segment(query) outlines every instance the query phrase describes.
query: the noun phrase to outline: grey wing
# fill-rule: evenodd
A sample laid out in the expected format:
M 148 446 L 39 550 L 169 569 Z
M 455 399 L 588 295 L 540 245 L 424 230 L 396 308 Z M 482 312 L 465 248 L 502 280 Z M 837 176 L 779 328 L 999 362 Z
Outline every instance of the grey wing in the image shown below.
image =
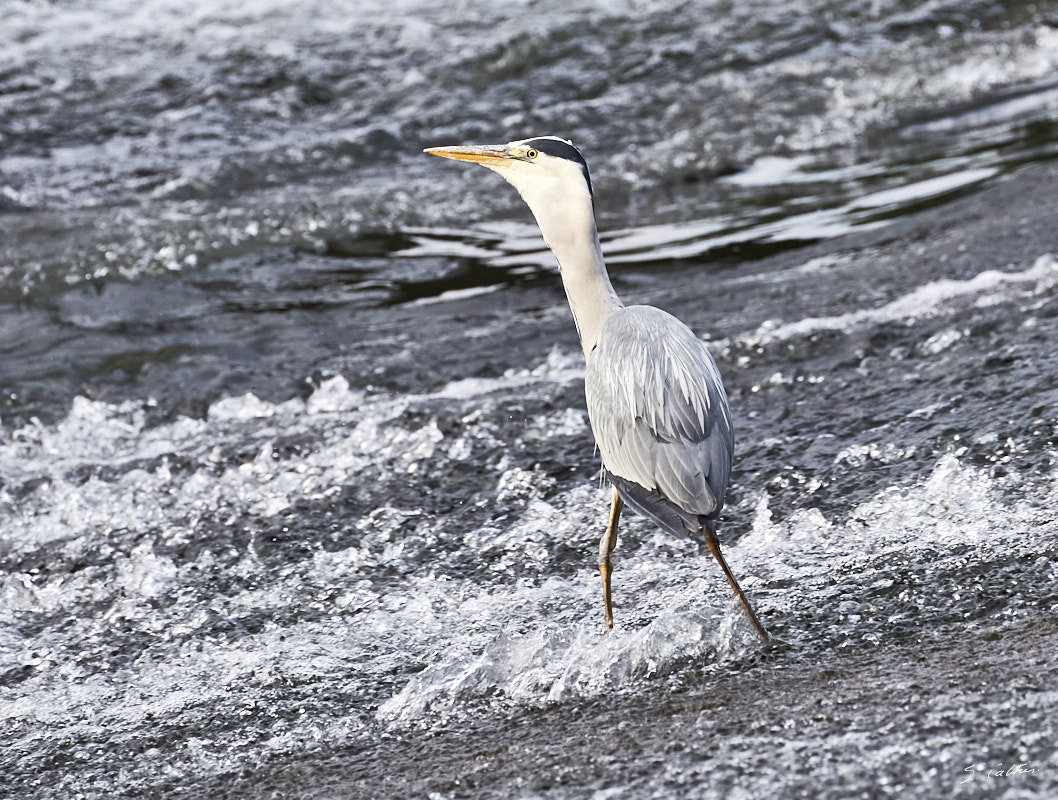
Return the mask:
M 734 437 L 727 400 L 717 366 L 703 343 L 681 322 L 662 310 L 644 306 L 634 306 L 619 310 L 606 321 L 586 369 L 585 389 L 589 418 L 602 458 L 603 466 L 626 501 L 675 533 L 699 529 L 702 518 L 714 518 L 722 507 L 732 464 Z

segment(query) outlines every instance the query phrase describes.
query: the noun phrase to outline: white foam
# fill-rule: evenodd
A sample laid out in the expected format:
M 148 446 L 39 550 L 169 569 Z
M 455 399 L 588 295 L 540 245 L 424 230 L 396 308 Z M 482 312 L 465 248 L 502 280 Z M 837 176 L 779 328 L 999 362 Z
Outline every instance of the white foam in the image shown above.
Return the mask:
M 968 332 L 960 329 L 951 328 L 939 332 L 931 336 L 918 347 L 922 352 L 928 355 L 936 355 L 947 349 L 966 336 Z
M 0 590 L 0 673 L 31 663 L 32 671 L 16 691 L 0 686 L 0 719 L 20 730 L 47 730 L 51 739 L 80 739 L 96 729 L 135 730 L 157 716 L 227 714 L 241 703 L 255 703 L 276 684 L 313 687 L 323 675 L 337 675 L 358 701 L 335 716 L 296 715 L 282 728 L 258 731 L 254 745 L 285 752 L 314 737 L 341 744 L 378 723 L 399 728 L 472 713 L 480 705 L 535 707 L 630 690 L 688 669 L 715 669 L 757 652 L 754 635 L 709 554 L 630 515 L 625 521 L 614 576 L 616 629 L 605 633 L 594 556 L 610 493 L 591 481 L 561 492 L 559 482 L 526 464 L 499 463 L 478 502 L 503 504 L 508 512 L 456 531 L 415 507 L 379 506 L 351 522 L 353 544 L 268 568 L 260 562 L 252 542 L 239 552 L 201 552 L 183 563 L 162 552 L 163 544 L 184 540 L 199 525 L 233 524 L 247 530 L 300 498 L 324 499 L 372 468 L 400 474 L 492 436 L 487 403 L 477 394 L 390 398 L 365 395 L 332 377 L 305 403 L 236 398 L 220 406 L 232 413 L 145 427 L 141 407 L 79 400 L 59 426 L 28 425 L 0 445 L 4 485 L 20 486 L 44 471 L 48 480 L 25 490 L 18 504 L 0 502 L 0 523 L 14 555 L 57 540 L 70 552 L 108 552 L 120 542 L 136 542 L 112 560 L 58 576 L 8 575 Z M 894 582 L 894 565 L 911 560 L 936 566 L 971 552 L 1031 552 L 1025 533 L 1046 527 L 1058 490 L 1025 504 L 1005 502 L 997 480 L 948 455 L 918 485 L 889 487 L 839 521 L 812 509 L 775 522 L 765 496 L 733 513 L 753 515 L 752 530 L 724 552 L 766 622 L 784 625 L 796 646 L 819 633 L 795 628 L 802 608 L 834 609 L 830 636 L 839 642 L 866 642 L 883 630 L 859 600 L 868 587 Z M 494 392 L 559 385 L 580 367 L 580 356 L 555 350 L 546 361 L 492 382 Z M 113 627 L 139 630 L 153 642 L 132 660 L 100 670 Z M 526 426 L 527 438 L 585 432 L 583 413 L 565 409 Z M 889 446 L 864 444 L 842 451 L 850 466 L 899 460 L 909 454 Z M 25 613 L 63 614 L 72 627 L 26 634 L 14 623 Z M 463 412 L 464 433 L 448 436 L 427 415 L 438 403 Z M 218 620 L 267 620 L 260 631 L 226 639 L 211 627 Z M 229 591 L 199 595 L 204 578 L 221 569 L 233 580 Z M 112 468 L 79 483 L 63 469 L 85 462 Z M 307 443 L 300 451 L 279 453 L 272 445 L 279 430 Z M 557 570 L 554 554 L 570 549 L 583 554 L 583 567 Z M 909 597 L 907 614 L 929 615 L 920 598 Z M 87 659 L 74 659 L 60 648 L 78 641 Z M 189 763 L 222 768 L 208 757 L 185 753 Z M 226 464 L 222 453 L 233 449 L 254 454 Z M 411 663 L 426 666 L 414 677 L 397 681 Z M 892 600 L 885 613 L 903 615 L 902 600 Z M 166 456 L 185 464 L 179 477 Z M 307 612 L 281 624 L 294 608 Z
M 340 374 L 323 381 L 306 402 L 306 411 L 309 415 L 328 413 L 336 413 L 352 411 L 360 407 L 366 401 L 364 392 L 351 390 L 348 381 Z
M 117 571 L 117 583 L 127 595 L 136 595 L 146 598 L 155 598 L 162 594 L 172 586 L 177 574 L 177 568 L 170 558 L 157 556 L 148 542 L 135 547 L 130 557 L 120 559 Z
M 401 473 L 411 473 L 442 455 L 468 459 L 480 436 L 488 440 L 488 418 L 466 416 L 464 434 L 447 441 L 434 419 L 412 426 L 394 424 L 409 407 L 440 401 L 461 404 L 477 414 L 484 395 L 560 385 L 583 378 L 583 357 L 554 348 L 539 364 L 497 378 L 460 380 L 432 394 L 368 398 L 339 375 L 324 381 L 306 401 L 267 402 L 249 393 L 216 401 L 204 421 L 184 418 L 148 429 L 145 404 L 130 402 L 115 405 L 77 397 L 65 419 L 50 427 L 34 422 L 12 432 L 0 445 L 0 478 L 11 488 L 39 478 L 42 483 L 15 503 L 7 491 L 0 492 L 0 526 L 17 547 L 30 549 L 44 543 L 89 535 L 102 536 L 118 528 L 134 531 L 176 530 L 212 515 L 274 517 L 301 499 L 318 500 L 342 489 L 366 469 L 378 466 Z M 526 428 L 530 438 L 556 434 L 545 425 L 568 431 L 584 425 L 583 416 L 560 415 L 553 420 L 537 420 Z M 301 434 L 311 445 L 281 458 L 271 444 L 279 434 Z M 87 467 L 94 473 L 103 465 L 115 471 L 113 478 L 72 479 L 71 471 Z M 167 459 L 180 457 L 194 465 L 190 474 L 172 475 Z M 252 460 L 224 464 L 224 453 L 232 449 L 257 452 Z
M 674 664 L 691 660 L 717 660 L 718 654 L 738 652 L 730 624 L 717 625 L 692 613 L 676 611 L 661 615 L 642 628 L 625 633 L 603 633 L 598 620 L 573 626 L 546 621 L 524 634 L 498 633 L 480 654 L 471 654 L 427 668 L 378 709 L 377 718 L 387 723 L 407 723 L 422 716 L 450 713 L 459 705 L 500 691 L 513 703 L 534 707 L 578 697 L 597 696 L 670 671 Z
M 683 542 L 651 532 L 649 526 L 633 521 L 625 536 L 644 537 L 636 553 L 625 555 L 618 549 L 615 573 L 616 629 L 606 633 L 601 626 L 597 573 L 587 568 L 571 579 L 552 578 L 539 585 L 521 585 L 504 592 L 472 592 L 446 611 L 457 618 L 476 621 L 472 635 L 436 642 L 443 649 L 428 666 L 378 709 L 377 719 L 395 726 L 451 715 L 478 702 L 536 706 L 616 692 L 692 664 L 707 667 L 738 659 L 755 650 L 755 638 L 709 555 Z M 1009 549 L 1032 551 L 1020 533 L 1039 525 L 1040 504 L 1003 505 L 996 480 L 949 454 L 940 458 L 931 473 L 917 485 L 887 488 L 836 523 L 816 509 L 796 513 L 779 524 L 772 520 L 765 493 L 757 500 L 752 531 L 724 552 L 765 619 L 797 617 L 797 607 L 833 608 L 833 629 L 848 642 L 879 636 L 877 628 L 865 624 L 858 600 L 864 587 L 892 585 L 894 560 L 933 564 L 933 569 L 965 558 L 965 544 L 985 553 Z M 508 532 L 493 531 L 481 539 L 500 548 L 522 548 L 536 536 L 561 535 L 563 508 L 531 503 L 525 521 Z M 606 497 L 594 497 L 587 504 L 601 520 Z M 585 499 L 569 496 L 561 505 L 575 510 Z M 905 455 L 881 447 L 881 460 Z M 815 633 L 793 630 L 793 641 Z M 999 515 L 1006 521 L 998 532 L 993 521 Z M 1043 494 L 1058 497 L 1058 485 Z M 859 451 L 870 458 L 872 447 Z
M 213 403 L 208 410 L 208 418 L 212 421 L 242 421 L 272 417 L 275 413 L 275 405 L 261 400 L 251 393 L 247 393 L 241 396 L 224 398 Z
M 798 598 L 787 596 L 773 598 L 784 604 L 804 600 L 804 593 L 840 596 L 847 592 L 855 596 L 854 586 L 887 579 L 893 555 L 920 563 L 915 554 L 932 553 L 931 559 L 939 563 L 944 553 L 965 544 L 988 548 L 1023 547 L 1020 531 L 1036 526 L 1037 512 L 1025 505 L 1005 506 L 997 495 L 998 483 L 985 472 L 962 464 L 953 453 L 940 457 L 930 475 L 922 483 L 908 487 L 896 486 L 884 490 L 848 514 L 848 521 L 836 526 L 815 509 L 794 514 L 780 525 L 771 522 L 765 494 L 759 500 L 752 532 L 738 543 L 743 548 L 755 574 L 766 576 L 764 580 L 790 582 L 799 587 Z M 998 534 L 993 521 L 997 515 L 1004 515 L 1008 537 Z
M 847 463 L 850 467 L 859 468 L 871 463 L 880 464 L 890 464 L 904 461 L 914 456 L 916 452 L 916 447 L 901 448 L 891 442 L 881 445 L 873 443 L 865 445 L 855 445 L 851 447 L 842 449 L 835 457 L 835 463 Z
M 885 43 L 885 49 L 871 53 L 872 70 L 857 69 L 864 56 L 850 52 L 835 59 L 830 49 L 808 51 L 802 56 L 783 60 L 778 67 L 782 71 L 800 77 L 806 74 L 819 74 L 828 92 L 826 110 L 818 117 L 806 117 L 785 139 L 786 145 L 797 151 L 811 152 L 821 147 L 821 136 L 830 147 L 852 144 L 873 127 L 891 124 L 895 109 L 906 108 L 906 98 L 914 96 L 917 107 L 959 107 L 960 102 L 972 100 L 995 88 L 1046 80 L 1058 70 L 1058 33 L 1044 25 L 1010 31 L 1008 36 L 961 40 L 958 48 L 923 48 L 919 38 Z
M 1046 292 L 1058 284 L 1058 263 L 1051 254 L 1046 254 L 1038 258 L 1032 266 L 1022 271 L 1006 272 L 995 270 L 986 270 L 967 280 L 944 279 L 928 283 L 880 307 L 861 309 L 830 317 L 810 317 L 787 323 L 771 321 L 762 324 L 755 332 L 738 336 L 737 340 L 753 345 L 768 344 L 828 331 L 849 331 L 858 327 L 893 322 L 908 322 L 921 318 L 939 315 L 960 301 L 969 301 L 980 307 L 1006 302 L 1022 295 Z
M 460 379 L 450 382 L 437 392 L 436 396 L 445 399 L 465 400 L 482 396 L 497 391 L 546 382 L 566 383 L 584 379 L 584 364 L 581 356 L 567 353 L 554 346 L 544 362 L 530 369 L 508 370 L 501 378 L 476 378 Z

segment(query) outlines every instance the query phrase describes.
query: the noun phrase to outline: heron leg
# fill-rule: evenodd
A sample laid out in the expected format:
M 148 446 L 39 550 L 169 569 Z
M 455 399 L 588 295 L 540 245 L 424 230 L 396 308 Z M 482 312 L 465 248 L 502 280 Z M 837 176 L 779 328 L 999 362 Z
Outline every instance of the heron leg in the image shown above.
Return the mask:
M 706 521 L 704 525 L 705 541 L 710 552 L 720 565 L 738 600 L 760 638 L 766 647 L 771 646 L 771 638 L 760 623 L 749 602 L 725 560 L 721 552 L 714 524 L 710 521 Z
M 613 491 L 611 509 L 608 526 L 600 541 L 599 550 L 599 567 L 602 579 L 606 627 L 611 630 L 613 626 L 613 620 L 611 596 L 611 580 L 612 566 L 610 555 L 616 547 L 619 518 L 624 505 L 615 487 Z

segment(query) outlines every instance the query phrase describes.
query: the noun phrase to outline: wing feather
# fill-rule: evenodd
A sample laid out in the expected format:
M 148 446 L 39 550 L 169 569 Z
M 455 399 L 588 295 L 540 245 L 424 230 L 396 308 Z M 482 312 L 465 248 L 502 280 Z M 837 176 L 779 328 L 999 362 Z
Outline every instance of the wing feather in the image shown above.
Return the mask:
M 722 507 L 730 473 L 734 441 L 727 400 L 716 364 L 703 343 L 681 322 L 662 310 L 646 306 L 632 306 L 615 312 L 604 325 L 597 344 L 587 363 L 585 386 L 588 414 L 606 472 L 621 479 L 618 488 L 632 484 L 647 492 L 656 492 L 687 522 L 702 516 L 714 517 Z

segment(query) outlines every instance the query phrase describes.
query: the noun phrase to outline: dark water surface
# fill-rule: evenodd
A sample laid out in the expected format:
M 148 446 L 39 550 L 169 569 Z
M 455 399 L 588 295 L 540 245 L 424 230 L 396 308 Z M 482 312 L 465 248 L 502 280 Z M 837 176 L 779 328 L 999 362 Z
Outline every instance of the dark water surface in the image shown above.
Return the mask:
M 1053 797 L 1058 794 L 1058 703 L 1053 663 L 1058 641 L 1058 216 L 1058 4 L 973 2 L 527 3 L 167 3 L 0 3 L 0 796 L 318 798 Z M 583 362 L 555 268 L 518 197 L 496 175 L 420 156 L 424 146 L 514 139 L 549 132 L 573 138 L 591 163 L 607 257 L 619 294 L 675 312 L 710 343 L 728 387 L 738 431 L 737 463 L 720 531 L 730 562 L 785 649 L 763 655 L 710 556 L 630 516 L 615 558 L 615 631 L 604 632 L 594 555 L 608 505 L 583 406 Z

